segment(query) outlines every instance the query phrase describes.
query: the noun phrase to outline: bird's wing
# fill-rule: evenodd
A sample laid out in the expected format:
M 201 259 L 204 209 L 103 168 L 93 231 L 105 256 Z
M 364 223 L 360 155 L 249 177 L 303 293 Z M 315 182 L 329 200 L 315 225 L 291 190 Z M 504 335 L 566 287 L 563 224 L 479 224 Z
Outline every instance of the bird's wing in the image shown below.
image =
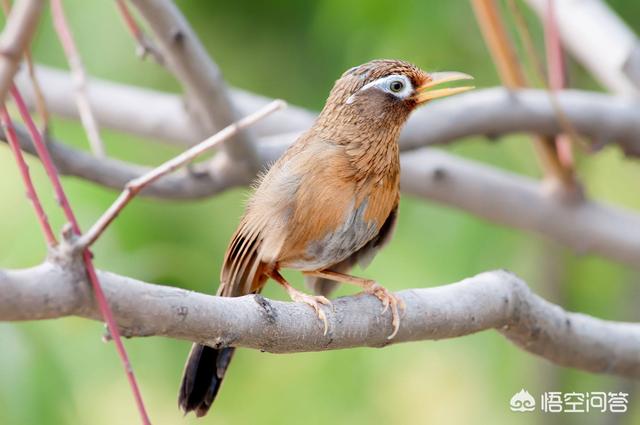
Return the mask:
M 221 283 L 218 291 L 218 295 L 225 296 L 239 296 L 259 291 L 266 280 L 262 272 L 263 264 L 260 257 L 260 251 L 263 239 L 261 226 L 248 222 L 245 215 L 239 226 L 232 238 L 228 248 L 223 262 L 220 279 Z
M 355 183 L 352 178 L 352 167 L 345 156 L 343 147 L 318 139 L 309 140 L 302 150 L 295 153 L 285 165 L 288 172 L 297 178 L 295 190 L 289 190 L 290 195 L 284 241 L 276 261 L 283 267 L 303 270 L 320 269 L 332 263 L 324 257 L 331 256 L 330 249 L 321 249 L 326 245 L 332 245 L 326 240 L 333 235 L 342 234 L 348 230 L 347 222 L 351 219 L 360 218 L 364 210 L 364 206 L 358 211 L 359 203 L 355 196 Z M 349 242 L 348 239 L 357 235 L 344 235 L 344 243 L 335 243 L 335 248 L 340 249 Z
M 341 273 L 347 273 L 357 264 L 364 268 L 371 262 L 379 250 L 385 246 L 390 241 L 395 229 L 397 220 L 398 204 L 396 203 L 395 207 L 391 211 L 377 235 L 361 248 L 343 261 L 328 268 L 330 270 Z M 335 281 L 323 278 L 306 276 L 305 281 L 309 288 L 313 290 L 316 294 L 327 296 L 337 287 L 339 283 Z
M 386 246 L 391 239 L 396 228 L 398 211 L 398 201 L 395 205 L 384 222 L 377 235 L 358 251 L 354 255 L 356 258 L 356 262 L 363 268 L 367 267 L 371 262 L 379 250 Z
M 305 163 L 297 158 L 306 152 L 300 144 L 293 144 L 268 172 L 258 178 L 255 191 L 248 201 L 244 215 L 228 246 L 223 263 L 220 277 L 221 283 L 218 293 L 224 296 L 239 296 L 259 291 L 266 281 L 265 271 L 276 264 L 282 244 L 291 225 L 289 221 L 291 206 L 301 181 L 296 164 Z

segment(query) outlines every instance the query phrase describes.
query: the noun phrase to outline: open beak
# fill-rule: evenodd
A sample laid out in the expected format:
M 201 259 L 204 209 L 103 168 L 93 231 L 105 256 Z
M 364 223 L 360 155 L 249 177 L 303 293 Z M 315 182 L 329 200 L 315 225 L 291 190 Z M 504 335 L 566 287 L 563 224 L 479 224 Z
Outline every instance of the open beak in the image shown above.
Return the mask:
M 436 72 L 428 74 L 431 78 L 428 82 L 418 87 L 414 99 L 420 104 L 427 102 L 427 101 L 468 91 L 474 88 L 474 86 L 453 87 L 430 90 L 434 87 L 445 83 L 462 80 L 471 80 L 474 78 L 467 74 L 459 72 Z

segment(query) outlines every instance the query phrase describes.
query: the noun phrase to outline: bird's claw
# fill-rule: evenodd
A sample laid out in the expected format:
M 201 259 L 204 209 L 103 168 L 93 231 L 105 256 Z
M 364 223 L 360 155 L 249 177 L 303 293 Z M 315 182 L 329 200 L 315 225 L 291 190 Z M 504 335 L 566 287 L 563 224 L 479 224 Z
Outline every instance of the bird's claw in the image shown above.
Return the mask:
M 391 309 L 393 331 L 386 339 L 393 339 L 399 330 L 400 322 L 400 316 L 399 309 L 404 311 L 405 307 L 404 301 L 379 284 L 374 282 L 364 289 L 366 293 L 376 296 L 381 302 L 383 307 L 382 314 L 386 313 L 389 308 Z
M 310 306 L 314 309 L 316 314 L 320 320 L 322 320 L 324 326 L 324 330 L 323 334 L 326 335 L 328 331 L 328 319 L 324 310 L 320 306 L 320 304 L 328 306 L 333 308 L 333 305 L 330 300 L 323 296 L 315 296 L 296 291 L 295 293 L 290 294 L 293 301 L 297 302 L 301 302 L 306 304 Z

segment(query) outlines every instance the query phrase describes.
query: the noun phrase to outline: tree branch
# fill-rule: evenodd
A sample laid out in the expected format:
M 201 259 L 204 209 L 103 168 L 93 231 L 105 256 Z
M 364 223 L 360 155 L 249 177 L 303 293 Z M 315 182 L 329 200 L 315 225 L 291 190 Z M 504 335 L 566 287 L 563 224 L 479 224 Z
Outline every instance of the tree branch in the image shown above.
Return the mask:
M 187 114 L 182 97 L 177 95 L 109 81 L 96 78 L 88 78 L 88 84 L 92 90 L 88 93 L 90 103 L 100 125 L 105 127 L 157 141 L 161 141 L 183 147 L 192 145 L 202 140 L 198 123 Z M 70 73 L 39 64 L 36 69 L 40 81 L 44 87 L 46 100 L 51 111 L 60 116 L 71 119 L 79 119 L 78 112 L 68 94 L 74 90 Z M 314 118 L 314 114 L 301 108 L 289 105 L 285 114 L 279 113 L 260 122 L 254 128 L 255 133 L 261 135 L 271 135 L 281 133 L 285 127 L 289 131 L 301 131 L 311 126 Z M 237 89 L 231 89 L 230 94 L 241 116 L 245 116 L 269 103 L 272 99 L 250 93 Z M 17 74 L 16 81 L 30 106 L 35 107 L 35 97 L 26 72 Z
M 549 195 L 542 184 L 532 179 L 472 161 L 458 158 L 437 150 L 425 148 L 402 156 L 402 172 L 401 185 L 404 193 L 435 201 L 464 210 L 495 223 L 539 234 L 568 246 L 578 253 L 594 253 L 626 264 L 635 268 L 640 268 L 640 216 L 633 212 L 599 202 L 584 200 L 576 203 L 564 202 Z
M 143 60 L 148 54 L 159 64 L 164 64 L 164 59 L 153 43 L 139 26 L 136 20 L 131 13 L 127 4 L 126 0 L 116 0 L 116 5 L 125 25 L 134 39 L 137 45 L 137 53 Z
M 483 135 L 493 137 L 516 132 L 535 132 L 547 136 L 554 136 L 564 131 L 548 92 L 543 90 L 523 90 L 512 92 L 498 87 L 471 92 L 438 101 L 418 110 L 413 114 L 401 136 L 401 148 L 405 150 L 430 145 L 447 144 L 469 136 Z M 144 137 L 190 146 L 199 141 L 194 124 L 184 112 L 179 96 L 91 78 L 90 101 L 100 125 Z M 618 143 L 628 156 L 640 156 L 640 102 L 599 93 L 576 90 L 567 90 L 556 93 L 558 105 L 576 132 L 595 141 L 596 148 L 609 143 Z M 73 103 L 68 94 L 72 86 L 68 74 L 51 68 L 39 66 L 37 70 L 44 87 L 46 100 L 52 112 L 68 118 L 78 118 Z M 287 110 L 273 115 L 254 126 L 254 135 L 270 136 L 282 133 L 300 132 L 310 127 L 316 113 L 290 105 Z M 246 115 L 266 105 L 271 99 L 235 89 L 231 91 L 231 95 L 241 114 Z M 28 102 L 34 104 L 34 98 L 25 75 L 20 75 L 18 81 Z
M 539 182 L 532 179 L 485 165 L 430 148 L 404 152 L 401 156 L 402 165 L 401 188 L 404 193 L 439 202 L 452 207 L 461 209 L 493 222 L 539 234 L 568 246 L 581 253 L 592 253 L 624 263 L 635 268 L 640 268 L 640 217 L 631 211 L 588 200 L 578 203 L 568 203 L 550 196 Z M 229 188 L 248 185 L 253 177 L 237 172 L 226 154 L 220 153 L 211 162 L 193 172 L 181 171 L 163 177 L 142 191 L 141 195 L 167 199 L 196 199 L 212 196 Z M 98 159 L 87 153 L 50 140 L 48 146 L 60 173 L 79 177 L 120 191 L 131 180 L 148 172 L 152 169 L 113 159 Z M 265 138 L 258 145 L 258 155 L 264 165 L 272 163 L 295 138 L 297 133 L 273 138 Z M 15 126 L 21 146 L 26 152 L 34 153 L 31 143 L 21 127 Z
M 117 323 L 115 322 L 111 308 L 104 294 L 93 263 L 93 254 L 87 249 L 83 249 L 76 252 L 81 259 L 78 263 L 83 265 L 82 269 L 84 278 L 91 284 L 93 299 L 97 305 L 97 309 L 100 313 L 100 317 L 106 322 L 107 327 L 113 338 L 114 344 L 133 394 L 142 423 L 146 425 L 150 423 L 144 402 L 127 353 L 121 339 Z M 69 230 L 64 232 L 65 237 L 78 236 L 82 233 L 78 221 L 60 181 L 60 177 L 48 148 L 44 142 L 42 135 L 38 131 L 25 103 L 16 87 L 12 85 L 10 89 L 11 95 L 17 106 L 22 119 L 25 123 L 35 150 L 51 183 L 56 199 L 60 206 L 69 225 Z
M 4 103 L 8 91 L 26 49 L 35 31 L 43 6 L 43 0 L 19 0 L 12 8 L 0 37 L 0 104 Z
M 494 270 L 453 284 L 433 288 L 399 291 L 399 295 L 407 305 L 398 334 L 392 341 L 387 340 L 390 326 L 389 312 L 381 316 L 379 300 L 368 296 L 352 296 L 334 300 L 334 311 L 328 311 L 329 333 L 325 336 L 314 312 L 303 304 L 268 300 L 260 296 L 246 296 L 238 298 L 215 297 L 170 287 L 154 285 L 111 273 L 100 272 L 99 276 L 124 334 L 130 336 L 163 336 L 219 346 L 229 345 L 258 349 L 276 353 L 329 350 L 363 346 L 380 347 L 393 343 L 458 337 L 488 329 L 496 329 L 521 348 L 561 365 L 599 373 L 608 373 L 640 379 L 640 326 L 636 324 L 606 321 L 576 313 L 569 313 L 532 293 L 524 282 L 508 272 Z M 29 270 L 0 271 L 0 320 L 7 321 L 51 319 L 73 315 L 99 320 L 100 316 L 92 300 L 81 269 L 64 264 L 45 263 Z
M 569 1 L 556 1 L 555 5 L 558 25 L 563 43 L 576 59 L 584 65 L 602 85 L 612 92 L 625 96 L 640 96 L 640 77 L 632 62 L 638 60 L 636 55 L 640 48 L 640 43 L 634 33 L 614 11 L 602 0 L 588 0 L 579 2 Z M 548 0 L 526 0 L 530 7 L 536 11 L 541 18 L 545 15 Z
M 49 246 L 55 246 L 57 241 L 47 215 L 43 207 L 32 180 L 29 168 L 26 162 L 11 118 L 5 106 L 0 107 L 0 121 L 3 130 L 7 137 L 7 142 L 10 147 L 25 187 L 26 195 L 34 208 L 37 218 L 46 241 Z
M 450 143 L 464 137 L 479 135 L 494 137 L 517 132 L 530 132 L 548 136 L 554 136 L 565 131 L 558 119 L 556 110 L 547 91 L 543 90 L 521 90 L 513 92 L 498 88 L 493 88 L 468 93 L 440 101 L 419 110 L 413 115 L 403 135 L 402 148 L 408 149 L 429 145 Z M 617 143 L 627 156 L 640 156 L 640 102 L 599 93 L 576 90 L 562 90 L 555 94 L 558 106 L 577 133 L 595 141 L 595 148 L 601 147 L 608 143 Z
M 141 176 L 126 183 L 124 189 L 119 196 L 86 233 L 81 236 L 77 242 L 78 247 L 85 248 L 94 243 L 119 214 L 126 205 L 141 191 L 163 177 L 191 162 L 198 156 L 222 143 L 239 132 L 257 122 L 277 110 L 285 108 L 286 104 L 280 100 L 275 100 L 271 104 L 225 128 L 184 152 L 176 156 Z
M 213 61 L 187 21 L 173 2 L 169 0 L 131 0 L 148 24 L 156 37 L 158 45 L 167 66 L 180 82 L 186 93 L 189 109 L 196 117 L 201 126 L 200 140 L 241 118 L 232 101 L 218 67 Z M 240 165 L 244 163 L 253 171 L 257 171 L 257 159 L 249 131 L 243 131 L 223 146 L 226 152 Z
M 62 0 L 51 0 L 51 8 L 54 25 L 71 71 L 74 83 L 74 92 L 76 100 L 77 109 L 79 113 L 81 122 L 85 130 L 91 149 L 96 156 L 101 157 L 105 157 L 106 153 L 105 149 L 96 120 L 88 100 L 88 92 L 86 72 L 80 55 L 70 28 L 67 21 L 63 7 Z
M 130 163 L 116 159 L 110 158 L 97 159 L 88 153 L 68 146 L 49 138 L 47 145 L 51 155 L 60 174 L 78 177 L 117 190 L 122 190 L 128 181 L 139 177 L 152 170 L 152 168 Z M 195 164 L 192 171 L 180 170 L 170 175 L 164 176 L 155 183 L 142 191 L 140 195 L 168 199 L 196 199 L 214 195 L 228 188 L 244 184 L 245 180 L 238 179 L 237 175 L 226 173 L 217 173 L 214 169 L 201 171 L 200 164 Z M 28 135 L 22 127 L 16 125 L 15 129 L 22 149 L 31 155 L 35 155 L 35 150 Z M 0 136 L 3 142 L 7 139 L 3 132 Z

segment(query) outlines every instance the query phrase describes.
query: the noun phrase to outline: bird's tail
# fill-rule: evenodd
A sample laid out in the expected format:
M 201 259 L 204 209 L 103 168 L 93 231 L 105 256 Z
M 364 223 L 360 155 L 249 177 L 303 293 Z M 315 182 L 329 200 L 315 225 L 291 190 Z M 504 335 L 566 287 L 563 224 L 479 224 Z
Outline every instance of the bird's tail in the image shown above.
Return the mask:
M 235 349 L 231 347 L 219 348 L 214 348 L 198 344 L 194 344 L 187 359 L 179 392 L 178 403 L 185 414 L 194 411 L 198 417 L 206 415 L 212 404 L 219 390 Z M 236 297 L 253 293 L 259 293 L 268 278 L 264 271 L 265 265 L 260 260 L 259 254 L 261 246 L 260 232 L 251 230 L 243 219 L 238 229 L 232 238 L 223 262 L 217 296 Z
M 229 364 L 234 352 L 234 348 L 226 348 L 218 349 L 198 344 L 194 344 L 187 359 L 179 392 L 178 402 L 181 409 L 186 414 L 192 411 L 199 417 L 206 415 L 214 400 L 218 392 Z

